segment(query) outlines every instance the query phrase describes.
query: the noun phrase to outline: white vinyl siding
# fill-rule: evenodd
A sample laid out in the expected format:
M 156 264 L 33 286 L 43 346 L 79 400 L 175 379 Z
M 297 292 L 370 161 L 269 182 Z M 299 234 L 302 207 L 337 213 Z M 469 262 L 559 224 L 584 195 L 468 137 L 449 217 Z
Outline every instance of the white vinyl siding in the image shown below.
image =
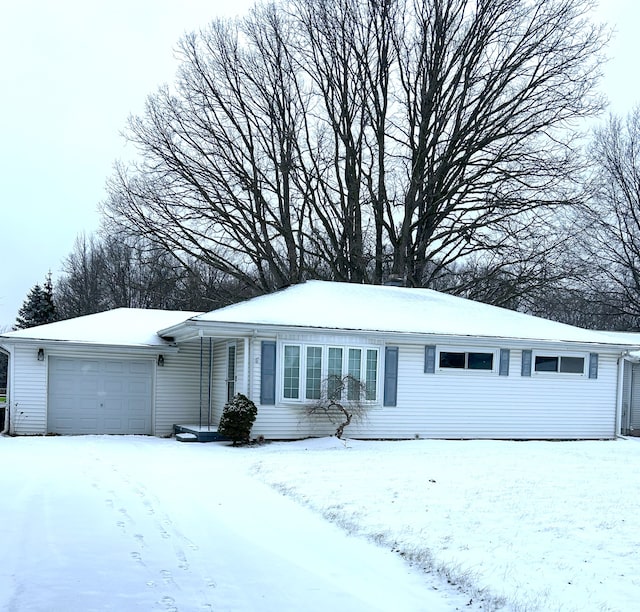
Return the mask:
M 11 432 L 21 435 L 42 434 L 46 433 L 47 381 L 47 356 L 45 352 L 45 361 L 37 361 L 37 346 L 33 345 L 26 346 L 15 346 L 12 352 L 9 363 L 13 377 L 11 382 L 10 395 L 10 410 Z
M 224 407 L 228 400 L 229 387 L 228 380 L 229 373 L 228 362 L 230 342 L 225 340 L 213 340 L 212 385 L 212 421 L 217 426 Z M 244 342 L 241 338 L 233 341 L 235 348 L 235 377 L 234 392 L 247 394 L 246 385 L 246 380 L 243 367 L 244 359 Z M 204 389 L 202 394 L 207 395 L 207 381 L 206 376 L 203 382 Z M 208 348 L 208 339 L 204 340 Z
M 411 431 L 421 437 L 468 438 L 591 438 L 612 437 L 615 433 L 615 412 L 617 369 L 615 355 L 600 354 L 600 369 L 598 379 L 594 380 L 578 376 L 500 377 L 481 373 L 464 379 L 466 384 L 452 383 L 453 377 L 445 373 L 426 376 L 422 374 L 423 347 L 401 344 L 399 352 L 397 407 L 393 409 L 398 423 L 390 424 L 389 436 L 409 437 Z M 512 371 L 520 372 L 520 350 L 511 350 L 510 367 Z
M 164 366 L 156 368 L 156 382 L 154 436 L 168 436 L 172 434 L 174 424 L 198 424 L 200 415 L 199 407 L 200 397 L 199 391 L 200 377 L 200 352 L 199 341 L 181 344 L 177 354 L 168 354 L 164 356 Z M 205 373 L 208 366 L 208 355 L 205 355 Z M 206 411 L 204 417 L 206 423 Z
M 494 347 L 479 344 L 477 350 L 470 342 L 464 352 L 494 352 L 493 371 L 437 371 L 429 376 L 424 373 L 425 343 L 403 344 L 394 341 L 392 345 L 398 347 L 397 401 L 395 406 L 382 407 L 380 401 L 372 404 L 363 423 L 352 423 L 344 434 L 356 438 L 451 438 L 542 439 L 609 438 L 615 436 L 617 354 L 600 352 L 598 378 L 590 380 L 587 376 L 553 375 L 520 376 L 522 347 L 510 347 L 504 342 Z M 251 435 L 277 439 L 291 439 L 309 436 L 331 435 L 336 428 L 323 420 L 310 421 L 304 413 L 301 404 L 283 400 L 281 391 L 275 405 L 258 407 L 258 416 Z M 327 373 L 331 362 L 348 362 L 348 347 L 339 354 L 340 346 L 349 347 L 339 336 L 319 335 L 315 344 L 312 335 L 300 339 L 304 344 L 326 346 Z M 509 361 L 510 376 L 499 376 L 497 369 L 501 348 L 510 348 Z M 253 367 L 253 379 L 259 383 L 260 366 L 257 360 Z M 384 368 L 380 361 L 380 349 L 376 350 L 379 368 Z M 564 354 L 558 346 L 551 354 Z M 282 385 L 282 361 L 278 365 Z M 363 360 L 368 348 L 363 347 Z M 258 388 L 253 399 L 259 398 Z M 282 360 L 282 349 L 277 358 Z

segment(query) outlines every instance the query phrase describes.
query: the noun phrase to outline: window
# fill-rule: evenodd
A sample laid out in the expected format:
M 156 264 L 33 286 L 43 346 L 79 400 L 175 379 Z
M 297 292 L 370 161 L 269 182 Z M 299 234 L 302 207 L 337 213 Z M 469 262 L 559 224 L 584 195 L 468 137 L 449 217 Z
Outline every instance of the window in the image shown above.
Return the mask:
M 320 399 L 321 395 L 322 373 L 322 348 L 320 347 L 311 346 L 307 348 L 306 375 L 306 399 Z
M 284 347 L 284 380 L 283 393 L 285 398 L 290 399 L 299 399 L 300 359 L 300 347 L 289 345 Z
M 369 349 L 368 348 L 367 353 L 365 385 L 365 399 L 368 401 L 373 401 L 376 399 L 377 379 L 377 350 Z
M 235 395 L 236 381 L 236 343 L 232 343 L 227 345 L 227 402 L 231 401 Z
M 547 355 L 535 355 L 535 372 L 551 372 L 573 374 L 584 374 L 585 358 L 581 356 L 569 356 Z
M 366 401 L 376 401 L 378 393 L 378 349 L 364 348 L 286 344 L 283 348 L 282 393 L 284 399 L 293 400 L 320 400 L 323 393 L 323 385 L 326 385 L 326 394 L 329 399 L 354 401 L 360 398 L 362 391 Z M 345 375 L 350 377 L 343 397 L 342 385 Z
M 494 352 L 470 352 L 448 351 L 439 351 L 439 368 L 446 369 L 459 369 L 478 370 L 493 371 L 494 357 Z
M 328 347 L 328 354 L 327 377 L 327 394 L 329 399 L 339 399 L 340 391 L 340 387 L 342 376 L 342 368 L 343 352 L 342 348 L 332 347 Z
M 348 374 L 349 378 L 347 384 L 347 399 L 351 401 L 359 400 L 360 396 L 361 366 L 361 349 L 349 349 L 348 366 Z

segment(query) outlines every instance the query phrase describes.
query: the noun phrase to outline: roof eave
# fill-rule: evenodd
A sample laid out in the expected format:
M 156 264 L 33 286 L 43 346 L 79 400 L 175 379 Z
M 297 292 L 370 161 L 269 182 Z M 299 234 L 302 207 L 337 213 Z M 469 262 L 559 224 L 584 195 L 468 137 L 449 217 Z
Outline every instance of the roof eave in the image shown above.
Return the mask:
M 119 351 L 142 351 L 152 353 L 164 352 L 165 353 L 177 353 L 179 349 L 172 344 L 168 343 L 162 344 L 132 344 L 110 343 L 86 341 L 34 338 L 9 338 L 0 336 L 0 346 L 21 344 L 38 345 L 49 349 L 62 347 L 76 349 L 84 349 L 95 348 L 104 350 Z
M 390 330 L 299 326 L 253 322 L 190 321 L 188 321 L 191 334 L 187 337 L 174 336 L 176 341 L 183 341 L 201 336 L 207 337 L 214 336 L 231 336 L 235 334 L 245 335 L 249 334 L 254 335 L 261 333 L 273 336 L 279 333 L 316 333 L 321 332 L 330 333 L 380 335 L 390 339 L 419 340 L 428 339 L 435 342 L 452 342 L 457 339 L 485 341 L 493 343 L 506 343 L 525 346 L 535 344 L 547 345 L 558 344 L 577 346 L 587 346 L 602 350 L 623 351 L 640 345 L 617 342 L 606 342 L 586 339 L 538 338 L 499 336 L 465 335 L 452 333 L 430 332 L 406 332 Z

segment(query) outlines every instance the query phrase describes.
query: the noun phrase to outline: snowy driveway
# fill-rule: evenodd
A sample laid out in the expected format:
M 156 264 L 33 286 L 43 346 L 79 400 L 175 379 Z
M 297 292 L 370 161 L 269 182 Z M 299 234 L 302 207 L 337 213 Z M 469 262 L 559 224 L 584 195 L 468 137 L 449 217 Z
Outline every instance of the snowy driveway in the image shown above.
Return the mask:
M 242 611 L 331 610 L 335 611 L 412 610 L 444 611 L 464 608 L 463 596 L 433 590 L 423 574 L 412 572 L 397 556 L 349 535 L 247 475 L 249 455 L 222 445 L 181 444 L 172 440 L 132 437 L 33 438 L 0 438 L 1 492 L 0 501 L 0 610 L 15 611 L 170 610 L 183 611 L 218 610 Z

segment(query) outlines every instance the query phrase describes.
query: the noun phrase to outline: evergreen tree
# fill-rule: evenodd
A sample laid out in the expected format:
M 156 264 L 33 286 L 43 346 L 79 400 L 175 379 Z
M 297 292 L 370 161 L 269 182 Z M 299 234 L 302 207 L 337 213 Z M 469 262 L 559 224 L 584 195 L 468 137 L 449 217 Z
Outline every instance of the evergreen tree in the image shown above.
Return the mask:
M 15 329 L 24 329 L 52 322 L 57 321 L 56 310 L 53 295 L 53 287 L 51 279 L 51 273 L 50 271 L 43 286 L 37 284 L 30 290 L 22 306 L 18 312 Z

